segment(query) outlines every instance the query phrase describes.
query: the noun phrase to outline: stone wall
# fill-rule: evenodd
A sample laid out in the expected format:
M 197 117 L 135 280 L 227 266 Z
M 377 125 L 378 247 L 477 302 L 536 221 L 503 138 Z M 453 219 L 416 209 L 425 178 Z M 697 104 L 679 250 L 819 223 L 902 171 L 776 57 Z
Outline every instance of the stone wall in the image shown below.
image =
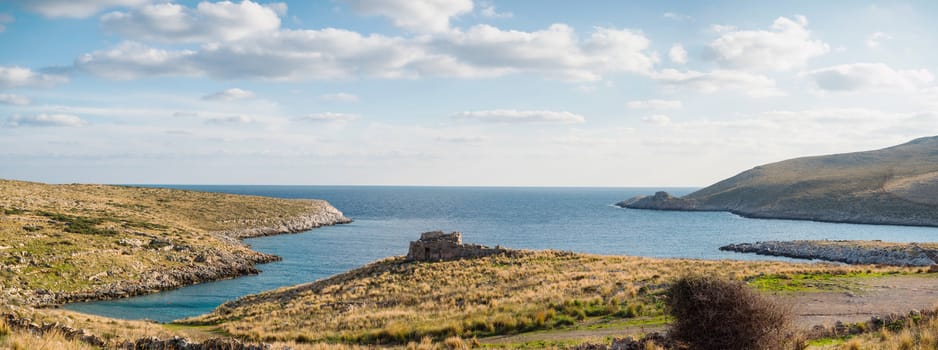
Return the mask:
M 409 251 L 407 255 L 407 260 L 420 261 L 442 261 L 483 257 L 508 251 L 500 247 L 493 248 L 476 244 L 462 244 L 462 236 L 460 232 L 453 232 L 448 234 L 441 231 L 423 232 L 419 240 L 410 242 Z

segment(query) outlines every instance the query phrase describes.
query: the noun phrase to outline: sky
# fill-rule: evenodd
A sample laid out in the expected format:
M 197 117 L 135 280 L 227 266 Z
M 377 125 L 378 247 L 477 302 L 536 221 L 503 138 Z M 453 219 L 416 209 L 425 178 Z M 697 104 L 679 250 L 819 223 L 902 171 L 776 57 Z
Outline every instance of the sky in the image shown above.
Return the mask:
M 930 1 L 670 1 L 334 0 L 310 1 L 0 0 L 0 178 L 59 183 L 505 186 L 704 186 L 756 166 L 795 157 L 876 149 L 938 134 L 938 45 L 938 2 Z

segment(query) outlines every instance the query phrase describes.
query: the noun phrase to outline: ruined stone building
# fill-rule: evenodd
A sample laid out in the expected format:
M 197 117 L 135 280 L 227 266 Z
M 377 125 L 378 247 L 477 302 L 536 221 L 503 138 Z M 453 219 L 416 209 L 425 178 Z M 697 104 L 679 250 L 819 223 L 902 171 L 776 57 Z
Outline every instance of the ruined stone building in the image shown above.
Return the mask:
M 499 247 L 493 248 L 476 244 L 462 244 L 462 237 L 460 232 L 454 232 L 447 234 L 442 231 L 423 232 L 419 240 L 410 242 L 409 251 L 407 257 L 408 260 L 424 261 L 435 261 L 456 260 L 466 258 L 477 258 L 505 252 L 508 250 Z

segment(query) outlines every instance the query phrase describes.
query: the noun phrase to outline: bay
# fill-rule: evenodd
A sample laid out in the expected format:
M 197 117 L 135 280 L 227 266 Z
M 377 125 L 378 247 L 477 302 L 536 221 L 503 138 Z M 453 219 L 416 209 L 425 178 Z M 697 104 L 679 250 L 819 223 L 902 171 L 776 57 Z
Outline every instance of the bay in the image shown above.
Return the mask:
M 406 254 L 409 241 L 417 239 L 421 232 L 434 230 L 461 231 L 466 242 L 523 249 L 552 249 L 601 254 L 712 259 L 785 259 L 718 251 L 718 247 L 731 243 L 772 240 L 815 239 L 875 239 L 904 242 L 934 241 L 938 234 L 937 228 L 822 223 L 805 221 L 748 219 L 724 212 L 677 212 L 622 209 L 611 205 L 636 195 L 653 193 L 657 189 L 639 188 L 444 187 L 328 186 L 205 186 L 164 185 L 160 187 L 289 198 L 315 198 L 327 200 L 355 221 L 351 224 L 325 227 L 302 233 L 244 240 L 256 250 L 281 256 L 283 261 L 261 265 L 262 274 L 201 284 L 154 294 L 119 300 L 69 304 L 63 308 L 81 312 L 125 319 L 148 319 L 165 322 L 206 313 L 226 301 L 250 294 L 316 280 L 349 270 L 381 258 Z M 675 195 L 690 193 L 690 188 L 665 189 Z

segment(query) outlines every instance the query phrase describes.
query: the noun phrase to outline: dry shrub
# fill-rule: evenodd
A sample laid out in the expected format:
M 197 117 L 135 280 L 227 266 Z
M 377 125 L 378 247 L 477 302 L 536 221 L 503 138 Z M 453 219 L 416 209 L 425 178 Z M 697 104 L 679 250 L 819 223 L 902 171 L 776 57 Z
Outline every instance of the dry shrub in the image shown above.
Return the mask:
M 768 349 L 782 349 L 791 347 L 791 317 L 788 309 L 754 292 L 741 282 L 705 276 L 686 276 L 677 280 L 667 291 L 669 312 L 674 319 L 670 329 L 669 335 L 674 342 L 684 348 L 699 350 Z

